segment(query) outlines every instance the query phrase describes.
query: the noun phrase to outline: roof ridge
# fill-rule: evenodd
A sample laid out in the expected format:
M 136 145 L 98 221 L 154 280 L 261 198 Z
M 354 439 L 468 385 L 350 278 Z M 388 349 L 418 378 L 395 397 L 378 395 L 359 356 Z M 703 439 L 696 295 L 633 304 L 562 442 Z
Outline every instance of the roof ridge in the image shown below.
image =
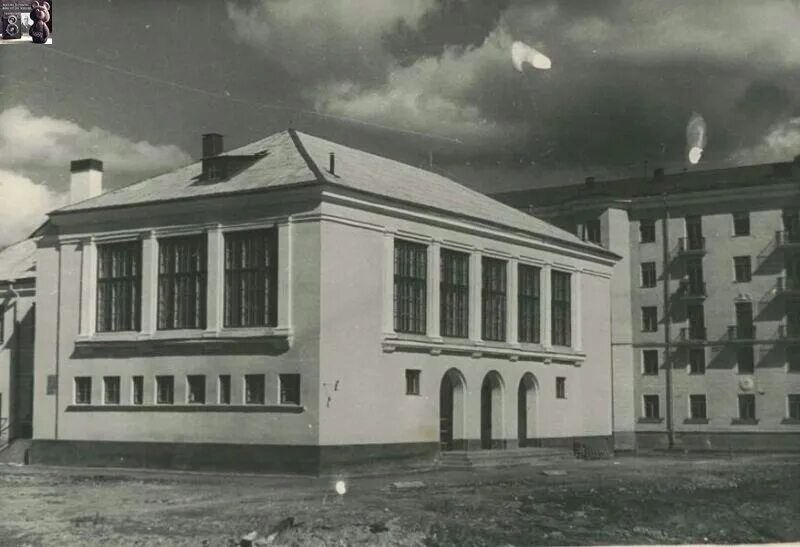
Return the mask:
M 296 130 L 290 127 L 287 131 L 297 150 L 305 162 L 316 178 L 318 182 L 328 182 L 318 165 L 313 160 L 303 144 Z

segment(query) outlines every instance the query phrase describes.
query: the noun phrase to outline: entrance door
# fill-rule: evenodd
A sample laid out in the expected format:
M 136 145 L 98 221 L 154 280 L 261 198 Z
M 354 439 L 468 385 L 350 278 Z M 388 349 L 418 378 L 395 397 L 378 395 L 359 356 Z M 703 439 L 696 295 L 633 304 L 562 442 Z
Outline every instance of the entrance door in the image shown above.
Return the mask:
M 441 450 L 445 451 L 453 449 L 453 395 L 454 387 L 449 375 L 447 373 L 441 381 L 440 392 L 440 440 Z
M 527 389 L 524 380 L 522 380 L 519 385 L 518 392 L 518 447 L 525 447 L 527 442 L 528 420 L 528 412 Z
M 484 379 L 481 390 L 481 447 L 484 449 L 492 449 L 492 387 L 491 382 L 488 377 Z

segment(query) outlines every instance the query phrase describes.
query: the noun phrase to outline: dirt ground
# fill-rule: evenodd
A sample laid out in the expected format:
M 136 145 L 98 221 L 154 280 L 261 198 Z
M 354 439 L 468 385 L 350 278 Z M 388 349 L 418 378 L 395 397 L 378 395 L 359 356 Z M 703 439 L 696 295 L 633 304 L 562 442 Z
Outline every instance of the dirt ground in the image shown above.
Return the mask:
M 254 531 L 263 539 L 280 521 L 292 516 L 296 525 L 274 538 L 273 545 L 413 545 L 436 546 L 717 543 L 800 541 L 800 455 L 734 457 L 630 457 L 598 461 L 567 461 L 562 464 L 473 471 L 430 472 L 399 476 L 321 477 L 287 477 L 86 469 L 66 469 L 0 466 L 0 545 L 161 545 L 236 546 L 243 535 Z M 425 488 L 397 490 L 389 487 L 394 481 L 423 481 Z M 332 487 L 338 478 L 345 481 L 347 493 L 339 496 Z M 565 475 L 543 474 L 556 469 L 566 471 Z

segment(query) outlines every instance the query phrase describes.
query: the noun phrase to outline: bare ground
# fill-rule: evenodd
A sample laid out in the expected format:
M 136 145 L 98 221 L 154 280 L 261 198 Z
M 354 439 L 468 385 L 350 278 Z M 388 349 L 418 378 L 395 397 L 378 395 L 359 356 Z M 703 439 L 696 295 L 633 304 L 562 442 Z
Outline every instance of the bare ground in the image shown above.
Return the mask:
M 586 462 L 570 461 L 545 467 L 527 466 L 495 470 L 435 472 L 390 476 L 330 477 L 286 477 L 88 469 L 67 469 L 0 466 L 0 545 L 160 545 L 225 546 L 237 544 L 242 535 L 255 530 L 263 538 L 279 521 L 292 516 L 298 525 L 275 538 L 273 545 L 413 545 L 436 546 L 717 543 L 800 541 L 800 455 L 723 457 L 646 457 Z M 388 486 L 398 480 L 423 480 L 423 489 L 395 490 Z M 348 492 L 340 497 L 332 486 L 339 477 L 346 481 Z M 543 470 L 565 470 L 567 475 L 545 476 Z

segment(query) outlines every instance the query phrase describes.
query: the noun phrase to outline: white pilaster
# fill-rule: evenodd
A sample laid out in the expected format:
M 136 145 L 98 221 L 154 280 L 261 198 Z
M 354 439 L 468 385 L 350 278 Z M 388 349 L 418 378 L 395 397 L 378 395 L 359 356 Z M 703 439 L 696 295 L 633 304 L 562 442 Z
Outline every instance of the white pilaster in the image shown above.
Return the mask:
M 278 328 L 292 329 L 292 308 L 293 304 L 292 299 L 293 243 L 294 236 L 292 219 L 288 218 L 285 222 L 278 225 L 278 299 L 277 322 Z
M 393 233 L 385 230 L 383 242 L 383 285 L 382 304 L 383 332 L 385 336 L 395 336 L 394 325 L 394 237 Z
M 142 289 L 141 331 L 145 334 L 153 334 L 157 329 L 158 291 L 158 245 L 155 233 L 151 231 L 142 240 Z
M 517 259 L 510 259 L 507 263 L 507 307 L 507 318 L 506 322 L 507 328 L 507 342 L 515 345 L 519 343 L 518 328 L 518 263 Z
M 97 305 L 96 301 L 97 255 L 96 245 L 93 237 L 82 242 L 81 267 L 80 323 L 79 332 L 80 336 L 90 336 L 94 334 L 96 330 L 96 309 Z
M 220 225 L 207 229 L 207 288 L 206 311 L 206 332 L 213 333 L 219 332 L 223 325 L 224 272 L 224 237 Z
M 573 349 L 580 352 L 582 348 L 582 273 L 576 270 L 571 276 L 571 322 L 572 326 L 571 331 L 571 341 Z
M 440 285 L 441 269 L 440 265 L 441 247 L 439 241 L 434 241 L 428 246 L 427 259 L 427 334 L 430 338 L 440 339 Z
M 480 341 L 482 337 L 482 272 L 481 255 L 478 251 L 473 251 L 470 256 L 470 297 L 469 304 L 470 308 L 469 313 L 469 338 L 474 341 Z
M 548 263 L 541 268 L 540 291 L 540 323 L 541 327 L 540 340 L 543 347 L 548 349 L 552 347 L 551 310 L 551 301 L 552 297 L 551 288 L 551 267 Z

